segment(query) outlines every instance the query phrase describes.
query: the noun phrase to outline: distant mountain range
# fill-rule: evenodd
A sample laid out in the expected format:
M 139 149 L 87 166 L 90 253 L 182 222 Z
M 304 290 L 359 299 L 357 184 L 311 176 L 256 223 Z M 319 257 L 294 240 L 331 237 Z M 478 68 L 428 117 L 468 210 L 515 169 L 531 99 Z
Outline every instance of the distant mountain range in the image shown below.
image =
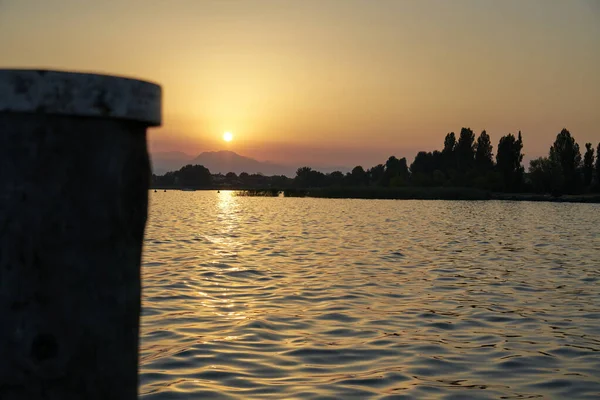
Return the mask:
M 179 170 L 183 166 L 190 162 L 194 157 L 182 152 L 158 152 L 150 154 L 151 162 L 153 173 L 159 175 L 163 175 L 167 172 Z
M 224 174 L 231 172 L 238 174 L 242 172 L 253 173 L 261 173 L 268 176 L 275 175 L 285 175 L 291 177 L 295 176 L 297 168 L 305 165 L 282 165 L 265 161 L 260 161 L 247 157 L 243 156 L 231 151 L 216 151 L 212 152 L 204 152 L 195 157 L 181 152 L 157 152 L 151 154 L 152 165 L 154 174 L 161 175 L 167 172 L 177 170 L 188 164 L 194 164 L 202 165 L 209 169 L 212 173 L 220 173 Z M 325 173 L 337 170 L 344 172 L 348 172 L 351 168 L 343 167 L 321 166 L 314 166 L 308 165 L 313 168 Z

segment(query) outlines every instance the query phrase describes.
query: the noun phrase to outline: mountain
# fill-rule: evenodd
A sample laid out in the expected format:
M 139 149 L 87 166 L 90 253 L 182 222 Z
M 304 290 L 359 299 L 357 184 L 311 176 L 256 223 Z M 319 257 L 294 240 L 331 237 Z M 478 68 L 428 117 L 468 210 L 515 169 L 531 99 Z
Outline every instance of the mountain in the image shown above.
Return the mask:
M 203 152 L 192 160 L 190 164 L 196 164 L 203 165 L 213 173 L 220 173 L 224 174 L 231 172 L 238 174 L 242 172 L 246 172 L 250 174 L 255 173 L 261 173 L 265 175 L 285 175 L 294 176 L 296 168 L 276 164 L 268 162 L 263 162 L 247 157 L 243 156 L 231 151 L 216 151 L 214 152 Z
M 193 158 L 194 157 L 185 153 L 175 151 L 173 152 L 155 152 L 150 154 L 151 161 L 153 173 L 158 175 L 162 175 L 168 172 L 178 170 L 183 166 L 190 163 Z
M 307 164 L 297 165 L 283 165 L 265 161 L 259 161 L 249 157 L 243 156 L 231 151 L 213 151 L 209 152 L 204 152 L 195 157 L 182 152 L 157 152 L 151 154 L 153 173 L 158 175 L 162 175 L 167 172 L 178 170 L 185 165 L 190 164 L 195 164 L 202 165 L 209 169 L 212 174 L 219 173 L 225 174 L 229 172 L 234 172 L 238 174 L 242 172 L 246 172 L 250 174 L 257 173 L 261 173 L 268 176 L 275 175 L 285 175 L 290 177 L 294 177 L 298 167 L 304 166 Z M 325 173 L 331 172 L 337 170 L 345 173 L 351 169 L 345 167 L 321 166 L 308 164 L 312 168 Z

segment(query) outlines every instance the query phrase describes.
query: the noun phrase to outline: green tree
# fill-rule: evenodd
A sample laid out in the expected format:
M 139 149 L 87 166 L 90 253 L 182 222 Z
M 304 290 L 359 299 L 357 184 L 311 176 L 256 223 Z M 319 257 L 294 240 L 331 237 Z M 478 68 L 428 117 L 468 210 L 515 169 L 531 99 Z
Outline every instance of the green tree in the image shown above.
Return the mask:
M 584 183 L 584 187 L 589 187 L 592 181 L 594 166 L 594 149 L 591 143 L 585 143 L 586 151 L 584 157 L 583 167 Z
M 491 170 L 493 166 L 493 148 L 490 137 L 485 130 L 483 130 L 477 140 L 475 158 L 475 164 L 479 171 L 483 172 Z
M 560 166 L 564 179 L 563 192 L 572 193 L 578 189 L 579 183 L 579 169 L 581 162 L 581 155 L 578 144 L 567 129 L 562 129 L 562 131 L 558 134 L 554 143 L 550 149 L 549 159 L 552 163 Z
M 524 167 L 521 165 L 523 157 L 522 150 L 523 145 L 521 132 L 519 131 L 517 138 L 511 133 L 501 138 L 498 145 L 498 150 L 496 158 L 497 168 L 500 173 L 501 173 L 503 181 L 503 190 L 511 192 L 520 190 L 522 186 Z

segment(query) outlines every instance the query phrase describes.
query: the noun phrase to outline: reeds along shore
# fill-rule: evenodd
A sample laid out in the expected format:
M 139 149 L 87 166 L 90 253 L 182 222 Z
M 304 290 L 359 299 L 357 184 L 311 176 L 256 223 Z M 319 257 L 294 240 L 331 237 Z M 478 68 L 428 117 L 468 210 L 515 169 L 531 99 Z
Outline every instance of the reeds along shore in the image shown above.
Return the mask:
M 236 191 L 235 196 L 264 197 L 306 197 L 319 198 L 374 199 L 421 200 L 494 200 L 527 201 L 566 202 L 591 203 L 600 203 L 600 194 L 582 195 L 565 195 L 560 197 L 544 194 L 522 193 L 501 193 L 471 188 L 449 187 L 435 187 L 431 188 L 421 187 L 388 188 L 366 187 L 356 187 L 352 188 L 344 187 L 332 188 L 297 189 L 261 189 Z

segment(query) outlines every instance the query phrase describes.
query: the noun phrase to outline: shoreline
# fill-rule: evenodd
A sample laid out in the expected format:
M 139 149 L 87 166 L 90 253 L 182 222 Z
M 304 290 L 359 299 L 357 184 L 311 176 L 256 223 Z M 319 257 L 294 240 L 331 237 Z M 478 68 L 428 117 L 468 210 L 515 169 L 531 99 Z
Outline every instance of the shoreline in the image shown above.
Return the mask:
M 528 201 L 537 202 L 577 203 L 600 204 L 600 193 L 588 194 L 553 196 L 549 194 L 523 193 L 503 193 L 471 188 L 441 187 L 411 187 L 389 188 L 367 187 L 340 187 L 303 189 L 289 188 L 285 189 L 273 188 L 221 187 L 215 186 L 211 187 L 195 188 L 157 186 L 150 187 L 151 191 L 177 190 L 182 191 L 216 191 L 220 190 L 237 192 L 239 196 L 260 197 L 278 197 L 281 193 L 285 197 L 303 197 L 341 199 L 363 199 L 414 200 L 480 200 Z

